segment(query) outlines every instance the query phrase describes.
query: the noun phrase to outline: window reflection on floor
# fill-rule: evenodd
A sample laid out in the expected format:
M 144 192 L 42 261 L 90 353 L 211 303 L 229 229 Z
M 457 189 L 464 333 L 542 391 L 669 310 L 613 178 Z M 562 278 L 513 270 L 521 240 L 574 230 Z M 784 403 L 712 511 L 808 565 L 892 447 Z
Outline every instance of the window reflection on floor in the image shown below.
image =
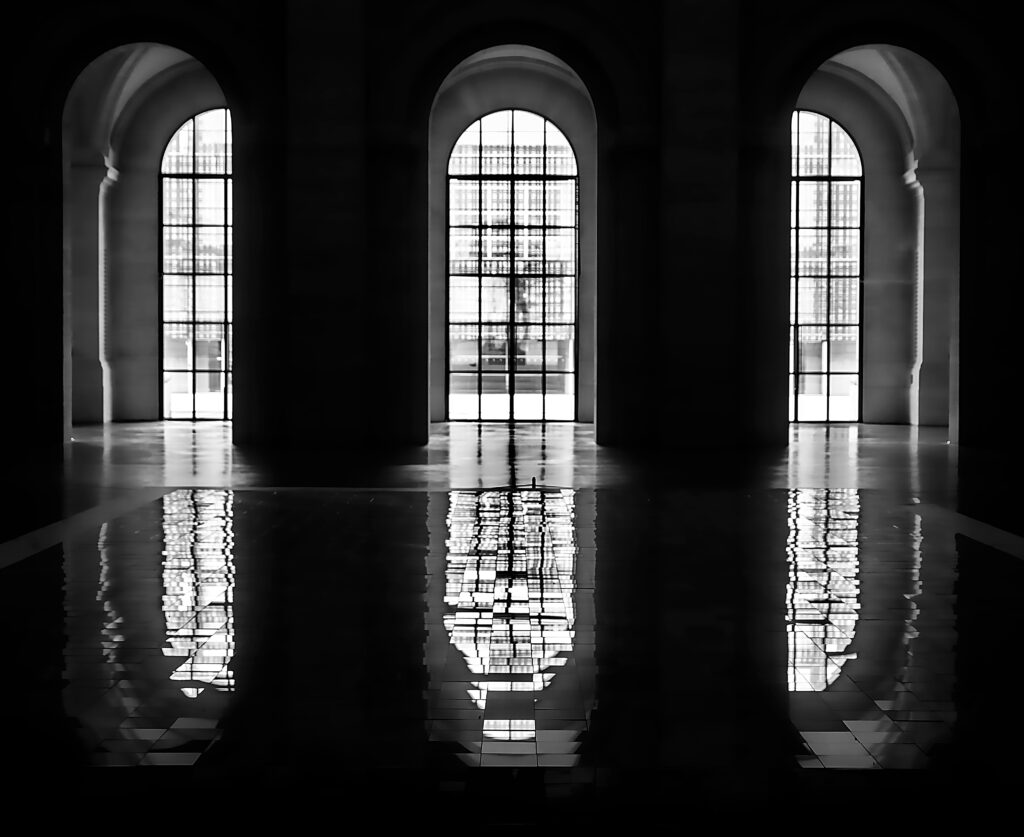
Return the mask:
M 797 489 L 789 492 L 787 553 L 789 560 L 788 607 L 790 716 L 804 743 L 797 762 L 803 768 L 869 769 L 916 769 L 929 766 L 949 740 L 958 720 L 951 694 L 954 687 L 955 563 L 948 548 L 953 535 L 945 525 L 934 525 L 926 539 L 921 516 L 881 495 L 849 489 Z
M 822 691 L 837 678 L 845 662 L 855 656 L 847 651 L 856 631 L 859 609 L 859 586 L 858 531 L 860 507 L 858 491 L 849 489 L 794 489 L 789 492 L 789 537 L 787 547 L 789 563 L 789 581 L 787 587 L 789 660 L 788 683 L 790 691 Z
M 566 490 L 508 489 L 475 491 L 452 491 L 448 495 L 444 565 L 443 628 L 448 644 L 459 652 L 457 658 L 437 656 L 442 672 L 432 672 L 436 687 L 431 709 L 431 739 L 458 743 L 455 753 L 467 765 L 557 763 L 565 767 L 577 763 L 578 734 L 586 725 L 574 641 L 577 624 L 576 587 L 576 547 L 574 491 Z
M 232 517 L 233 497 L 229 490 L 183 490 L 170 493 L 163 498 L 163 532 L 165 545 L 163 563 L 163 610 L 166 626 L 165 656 L 184 659 L 169 676 L 182 684 L 182 692 L 189 697 L 197 697 L 208 685 L 223 690 L 234 689 L 234 677 L 229 667 L 234 647 L 233 613 L 234 569 Z

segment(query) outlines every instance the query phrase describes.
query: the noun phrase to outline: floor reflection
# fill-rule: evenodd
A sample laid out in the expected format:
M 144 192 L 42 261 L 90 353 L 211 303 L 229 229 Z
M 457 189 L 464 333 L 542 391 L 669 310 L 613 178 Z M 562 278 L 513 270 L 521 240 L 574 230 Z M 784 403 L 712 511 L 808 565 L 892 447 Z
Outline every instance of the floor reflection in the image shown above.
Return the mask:
M 617 771 L 672 769 L 727 773 L 738 763 L 814 777 L 806 769 L 934 768 L 958 734 L 962 753 L 967 744 L 964 638 L 958 620 L 973 613 L 975 656 L 987 648 L 988 591 L 980 578 L 959 587 L 957 522 L 894 492 L 844 488 L 785 489 L 757 495 L 512 486 L 436 491 L 297 489 L 176 489 L 64 542 L 63 682 L 49 686 L 94 766 L 191 765 L 222 770 L 329 776 L 332 769 L 427 768 L 431 776 L 489 783 L 502 772 L 473 767 L 548 768 L 537 784 L 590 787 Z M 596 656 L 596 554 L 601 560 L 601 657 Z M 987 720 L 976 691 L 973 723 Z
M 853 769 L 925 768 L 952 736 L 956 722 L 953 698 L 955 655 L 955 560 L 952 533 L 937 523 L 933 537 L 926 540 L 920 515 L 910 506 L 893 506 L 889 498 L 851 489 L 796 489 L 789 491 L 789 544 L 790 579 L 788 587 L 789 677 L 791 715 L 805 745 L 798 759 L 801 767 Z
M 231 490 L 182 489 L 168 493 L 162 500 L 103 524 L 92 542 L 82 539 L 65 546 L 65 603 L 67 644 L 65 650 L 65 709 L 77 722 L 80 735 L 97 766 L 193 765 L 219 736 L 218 722 L 229 699 L 216 693 L 234 688 L 230 664 L 234 642 L 232 608 L 234 577 Z
M 592 594 L 577 591 L 577 509 L 573 490 L 512 488 L 493 490 L 448 492 L 443 550 L 431 549 L 431 577 L 445 578 L 443 598 L 435 594 L 428 610 L 428 663 L 430 678 L 427 721 L 431 741 L 442 744 L 458 761 L 471 766 L 569 766 L 577 765 L 579 744 L 593 700 Z M 583 629 L 585 642 L 576 647 L 576 630 Z
M 790 572 L 787 594 L 789 613 L 789 690 L 794 691 L 822 691 L 837 678 L 845 661 L 852 656 L 848 649 L 855 632 L 858 616 L 858 547 L 859 497 L 857 491 L 846 489 L 794 489 L 789 492 L 789 540 L 787 550 Z
M 229 667 L 234 647 L 233 603 L 234 589 L 234 538 L 232 524 L 233 498 L 230 490 L 184 490 L 172 492 L 163 498 L 164 559 L 163 564 L 163 607 L 167 636 L 163 654 L 171 658 L 184 658 L 169 677 L 182 683 L 182 693 L 191 698 L 197 698 L 207 685 L 228 690 L 234 687 L 234 676 Z

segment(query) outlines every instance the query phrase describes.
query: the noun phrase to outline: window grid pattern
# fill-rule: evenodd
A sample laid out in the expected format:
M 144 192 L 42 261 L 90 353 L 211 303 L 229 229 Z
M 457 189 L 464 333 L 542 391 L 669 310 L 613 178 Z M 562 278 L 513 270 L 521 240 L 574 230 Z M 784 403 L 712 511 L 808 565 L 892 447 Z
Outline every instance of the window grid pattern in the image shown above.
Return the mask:
M 860 421 L 863 178 L 860 158 L 853 140 L 836 122 L 821 114 L 800 110 L 792 114 L 791 238 L 789 421 Z
M 171 680 L 181 682 L 183 694 L 196 699 L 208 685 L 223 691 L 233 691 L 235 683 L 231 665 L 234 653 L 233 597 L 235 580 L 233 520 L 233 492 L 224 490 L 184 489 L 163 496 L 163 526 L 164 546 L 163 571 L 163 610 L 166 626 L 166 640 L 162 650 L 165 657 L 182 660 L 170 675 Z
M 451 491 L 449 501 L 444 624 L 451 643 L 462 653 L 472 679 L 453 683 L 451 693 L 464 692 L 476 708 L 485 713 L 483 740 L 532 742 L 537 740 L 536 698 L 573 659 L 575 614 L 575 564 L 576 558 L 574 492 L 570 490 L 517 489 L 513 490 Z M 513 704 L 518 711 L 505 715 Z
M 524 110 L 492 112 L 473 123 L 456 143 L 448 164 L 448 225 L 446 402 L 449 420 L 576 420 L 576 321 L 578 249 L 578 180 L 575 156 L 564 134 L 548 120 Z
M 859 616 L 859 529 L 860 507 L 858 490 L 853 489 L 793 489 L 788 493 L 789 531 L 787 547 L 789 574 L 787 589 L 787 626 L 789 653 L 788 686 L 790 691 L 823 691 L 838 677 L 846 661 L 856 656 L 849 649 L 855 633 Z
M 165 419 L 197 420 L 202 419 L 224 420 L 231 419 L 232 361 L 232 170 L 231 123 L 229 110 L 221 108 L 199 113 L 179 127 L 165 149 L 161 167 L 161 325 L 162 414 Z

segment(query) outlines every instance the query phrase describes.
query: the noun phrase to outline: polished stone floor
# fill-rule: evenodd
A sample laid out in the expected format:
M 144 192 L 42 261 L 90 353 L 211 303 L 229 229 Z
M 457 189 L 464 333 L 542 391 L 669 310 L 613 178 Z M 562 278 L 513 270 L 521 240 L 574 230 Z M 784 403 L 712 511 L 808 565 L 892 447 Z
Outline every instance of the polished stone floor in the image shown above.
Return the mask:
M 255 453 L 232 446 L 228 424 L 174 422 L 77 427 L 58 474 L 36 474 L 37 502 L 11 502 L 0 547 L 0 611 L 9 653 L 2 683 L 10 787 L 50 788 L 57 798 L 124 806 L 160 800 L 212 816 L 227 810 L 287 819 L 324 807 L 410 825 L 443 815 L 463 824 L 513 828 L 550 822 L 671 822 L 697 809 L 725 812 L 733 823 L 770 814 L 797 827 L 811 810 L 842 819 L 891 808 L 916 823 L 1012 804 L 1023 775 L 1019 644 L 1024 586 L 1024 536 L 979 456 L 966 461 L 941 428 L 794 425 L 788 448 L 771 452 L 637 455 L 597 446 L 587 425 L 437 425 L 427 447 L 387 454 Z

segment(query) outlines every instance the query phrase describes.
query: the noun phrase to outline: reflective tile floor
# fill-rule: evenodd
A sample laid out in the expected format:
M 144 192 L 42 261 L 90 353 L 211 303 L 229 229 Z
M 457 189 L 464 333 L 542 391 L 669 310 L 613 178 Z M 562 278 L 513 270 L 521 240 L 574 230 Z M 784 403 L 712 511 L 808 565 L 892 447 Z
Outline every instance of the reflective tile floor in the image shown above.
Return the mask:
M 715 813 L 724 826 L 768 820 L 799 827 L 811 811 L 840 821 L 900 813 L 899 829 L 1013 805 L 1022 777 L 1021 660 L 1024 537 L 998 515 L 968 514 L 960 458 L 940 428 L 794 426 L 788 449 L 752 456 L 714 454 L 639 457 L 596 446 L 588 426 L 437 425 L 429 446 L 377 458 L 254 454 L 232 447 L 226 424 L 150 423 L 76 429 L 59 481 L 60 503 L 49 517 L 4 521 L 9 537 L 0 546 L 0 613 L 8 650 L 2 685 L 8 791 L 49 789 L 55 802 L 100 804 L 108 810 L 163 803 L 194 816 L 260 815 L 292 825 L 326 812 L 373 816 L 374 829 L 451 822 L 495 828 L 617 824 L 682 828 L 693 812 Z

